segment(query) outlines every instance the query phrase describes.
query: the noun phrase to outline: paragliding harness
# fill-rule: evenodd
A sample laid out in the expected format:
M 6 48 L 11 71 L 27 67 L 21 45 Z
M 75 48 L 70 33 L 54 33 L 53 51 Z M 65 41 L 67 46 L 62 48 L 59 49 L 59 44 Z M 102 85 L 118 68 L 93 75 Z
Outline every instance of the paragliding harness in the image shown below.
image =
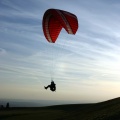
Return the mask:
M 51 80 L 51 83 L 50 90 L 54 92 L 55 90 L 56 92 L 56 85 L 53 80 L 52 82 Z
M 51 84 L 46 87 L 45 88 L 45 89 L 50 88 L 50 89 L 52 92 L 56 91 L 56 85 L 53 80 L 51 80 Z

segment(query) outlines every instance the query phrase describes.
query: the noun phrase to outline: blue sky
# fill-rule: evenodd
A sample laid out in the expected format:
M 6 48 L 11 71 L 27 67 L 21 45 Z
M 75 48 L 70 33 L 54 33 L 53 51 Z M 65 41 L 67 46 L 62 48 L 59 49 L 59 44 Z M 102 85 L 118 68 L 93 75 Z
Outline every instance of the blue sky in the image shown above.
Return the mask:
M 0 0 L 0 98 L 11 99 L 25 99 L 44 100 L 56 100 L 76 102 L 97 102 L 116 97 L 118 97 L 120 92 L 120 48 L 120 23 L 120 15 L 119 17 L 120 9 L 120 1 L 108 0 L 75 0 L 77 1 L 69 0 L 57 0 L 53 1 L 43 0 Z M 79 27 L 76 35 L 69 35 L 63 28 L 55 44 L 48 43 L 44 36 L 42 28 L 42 18 L 45 11 L 50 8 L 61 9 L 70 12 L 74 14 L 78 17 Z M 57 85 L 57 91 L 54 93 L 48 90 L 44 90 L 44 86 L 49 84 L 51 80 L 51 76 Z

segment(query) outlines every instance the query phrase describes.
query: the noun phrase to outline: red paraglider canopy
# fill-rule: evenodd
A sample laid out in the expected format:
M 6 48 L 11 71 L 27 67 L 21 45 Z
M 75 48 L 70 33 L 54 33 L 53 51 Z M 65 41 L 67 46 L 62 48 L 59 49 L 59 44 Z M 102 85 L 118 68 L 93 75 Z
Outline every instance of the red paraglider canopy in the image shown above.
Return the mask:
M 43 20 L 43 24 L 42 22 L 43 27 L 43 31 L 45 36 L 48 41 L 48 42 L 55 43 L 56 40 L 62 28 L 64 28 L 68 33 L 69 34 L 75 34 L 78 28 L 78 22 L 77 17 L 73 14 L 69 12 L 61 10 L 55 9 L 49 9 L 44 13 Z

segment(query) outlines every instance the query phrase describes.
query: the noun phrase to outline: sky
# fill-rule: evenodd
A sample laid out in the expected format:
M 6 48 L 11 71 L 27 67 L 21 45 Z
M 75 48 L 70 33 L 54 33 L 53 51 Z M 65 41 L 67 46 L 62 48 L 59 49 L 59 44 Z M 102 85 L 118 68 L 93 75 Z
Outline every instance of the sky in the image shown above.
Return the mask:
M 76 1 L 70 0 L 33 0 L 0 0 L 0 99 L 11 99 L 34 100 L 44 100 L 65 101 L 77 103 L 98 102 L 117 97 L 119 97 L 120 91 L 120 33 L 120 0 L 74 0 Z M 42 19 L 44 14 L 46 10 L 51 8 L 58 9 L 67 11 L 72 13 L 76 15 L 78 19 L 79 27 L 75 35 L 69 35 L 63 28 L 55 44 L 49 43 L 44 36 L 42 26 Z M 44 87 L 51 83 L 51 77 L 56 84 L 57 88 L 56 92 L 52 92 L 49 90 L 45 90 Z

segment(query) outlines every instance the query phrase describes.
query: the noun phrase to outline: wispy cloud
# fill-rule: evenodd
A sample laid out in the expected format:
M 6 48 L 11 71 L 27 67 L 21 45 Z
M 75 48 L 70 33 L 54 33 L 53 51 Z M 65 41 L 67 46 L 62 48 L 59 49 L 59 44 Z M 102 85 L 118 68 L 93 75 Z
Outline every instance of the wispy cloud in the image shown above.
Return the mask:
M 6 54 L 6 50 L 1 48 L 0 49 L 0 55 L 5 55 Z
M 104 87 L 108 85 L 115 87 L 117 83 L 119 84 L 120 75 L 119 77 L 120 66 L 119 62 L 120 60 L 119 53 L 120 55 L 119 40 L 120 36 L 119 13 L 119 2 L 115 2 L 111 0 L 109 5 L 107 1 L 99 1 L 92 0 L 92 2 L 88 1 L 74 1 L 70 0 L 64 1 L 56 1 L 52 2 L 41 0 L 32 1 L 32 0 L 27 1 L 21 0 L 22 1 L 10 0 L 1 0 L 0 3 L 0 68 L 0 82 L 5 85 L 5 84 L 9 83 L 9 87 L 12 88 L 12 83 L 15 86 L 22 85 L 22 89 L 26 91 L 26 94 L 32 92 L 31 88 L 35 89 L 36 94 L 36 100 L 41 97 L 37 97 L 39 88 L 38 86 L 43 89 L 43 86 L 49 84 L 52 76 L 59 87 L 58 98 L 65 99 L 70 98 L 69 90 L 75 98 L 76 100 L 78 95 L 85 97 L 82 99 L 87 99 L 86 95 L 92 94 L 93 96 L 97 94 L 97 89 L 105 91 Z M 55 44 L 51 44 L 47 42 L 44 36 L 42 28 L 42 18 L 45 11 L 50 8 L 64 9 L 77 15 L 79 23 L 79 28 L 76 35 L 70 35 L 63 29 L 60 34 Z M 42 99 L 49 97 L 43 95 L 44 91 L 40 89 L 40 94 L 42 94 Z M 81 93 L 77 93 L 77 90 L 82 91 L 88 91 L 84 92 L 85 96 Z M 76 88 L 75 92 L 72 92 L 73 87 Z M 27 84 L 28 90 L 23 87 Z M 90 89 L 95 94 L 93 95 L 90 91 L 89 93 Z M 117 91 L 120 91 L 120 90 L 117 85 Z M 64 92 L 62 91 L 68 89 L 68 91 Z M 65 98 L 61 97 L 62 93 Z M 18 90 L 21 95 L 23 93 Z M 7 93 L 9 91 L 3 90 Z M 50 97 L 48 93 L 46 94 Z M 116 90 L 114 87 L 114 91 Z

